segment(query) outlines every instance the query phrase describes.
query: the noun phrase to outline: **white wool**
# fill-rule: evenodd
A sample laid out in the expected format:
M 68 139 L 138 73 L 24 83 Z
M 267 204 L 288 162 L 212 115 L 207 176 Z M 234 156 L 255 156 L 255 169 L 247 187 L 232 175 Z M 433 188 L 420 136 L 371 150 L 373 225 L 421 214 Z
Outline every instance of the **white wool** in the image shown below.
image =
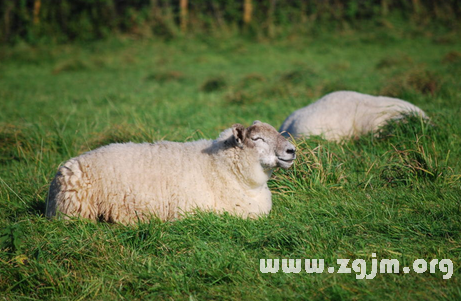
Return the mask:
M 77 216 L 94 220 L 99 219 L 115 222 L 130 223 L 156 216 L 163 220 L 174 219 L 197 208 L 219 212 L 225 211 L 244 217 L 253 217 L 268 214 L 272 207 L 271 194 L 266 184 L 276 166 L 289 167 L 294 160 L 294 147 L 271 126 L 260 122 L 256 122 L 246 130 L 241 124 L 224 131 L 216 141 L 204 140 L 182 143 L 165 141 L 152 144 L 146 143 L 141 144 L 129 143 L 108 145 L 71 159 L 61 166 L 51 185 L 47 205 L 47 217 L 58 215 L 65 217 Z M 263 159 L 257 145 L 252 140 L 260 128 L 273 148 L 263 156 L 274 158 L 272 166 L 268 168 L 261 164 Z M 242 132 L 241 141 L 237 136 Z
M 418 107 L 406 101 L 400 99 L 382 96 L 375 96 L 349 91 L 339 91 L 328 94 L 311 104 L 292 113 L 284 122 L 280 128 L 280 132 L 285 132 L 284 135 L 290 134 L 295 137 L 316 135 L 320 135 L 329 140 L 339 140 L 356 137 L 377 130 L 391 120 L 401 118 L 408 114 L 414 114 L 423 118 L 427 118 L 426 114 Z

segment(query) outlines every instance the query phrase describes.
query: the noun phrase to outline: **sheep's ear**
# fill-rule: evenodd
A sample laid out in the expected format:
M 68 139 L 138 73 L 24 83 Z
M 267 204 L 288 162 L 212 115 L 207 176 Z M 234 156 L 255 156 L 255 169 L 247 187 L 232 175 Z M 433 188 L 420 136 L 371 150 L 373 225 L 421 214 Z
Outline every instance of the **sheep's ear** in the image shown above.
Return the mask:
M 262 121 L 257 120 L 255 120 L 252 125 L 258 124 L 263 122 L 260 122 Z
M 244 143 L 246 135 L 246 129 L 243 125 L 239 124 L 234 124 L 232 127 L 233 134 L 235 141 L 235 142 L 238 147 L 243 148 Z

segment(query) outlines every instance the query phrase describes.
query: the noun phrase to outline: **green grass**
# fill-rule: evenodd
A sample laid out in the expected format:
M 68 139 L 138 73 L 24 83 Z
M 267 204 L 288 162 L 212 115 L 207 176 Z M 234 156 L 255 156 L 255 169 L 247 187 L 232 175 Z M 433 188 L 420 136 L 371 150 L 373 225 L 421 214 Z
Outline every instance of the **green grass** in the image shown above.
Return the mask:
M 82 45 L 34 48 L 22 45 L 0 50 L 0 297 L 4 300 L 76 300 L 151 299 L 196 300 L 206 299 L 243 300 L 280 299 L 455 300 L 461 298 L 461 125 L 460 121 L 461 71 L 460 39 L 448 38 L 441 44 L 434 37 L 394 32 L 343 33 L 312 38 L 293 36 L 280 41 L 210 40 L 178 40 L 170 42 L 119 40 Z M 297 142 L 298 160 L 292 169 L 276 171 L 269 184 L 273 194 L 273 209 L 268 217 L 252 220 L 201 212 L 173 222 L 156 221 L 132 226 L 82 221 L 49 221 L 43 215 L 48 186 L 59 164 L 73 156 L 112 142 L 134 141 L 214 139 L 224 129 L 238 122 L 247 125 L 258 119 L 279 127 L 288 114 L 329 92 L 343 89 L 401 97 L 421 107 L 431 118 L 431 125 L 412 118 L 407 124 L 390 124 L 379 137 L 369 135 L 340 145 L 317 138 Z M 325 265 L 338 267 L 336 259 L 364 259 L 370 272 L 373 252 L 379 260 L 397 258 L 402 266 L 411 266 L 414 260 L 451 259 L 454 266 L 452 279 L 442 280 L 443 272 L 379 274 L 372 280 L 357 280 L 355 274 L 332 273 L 264 274 L 259 271 L 259 260 L 280 258 L 325 259 Z

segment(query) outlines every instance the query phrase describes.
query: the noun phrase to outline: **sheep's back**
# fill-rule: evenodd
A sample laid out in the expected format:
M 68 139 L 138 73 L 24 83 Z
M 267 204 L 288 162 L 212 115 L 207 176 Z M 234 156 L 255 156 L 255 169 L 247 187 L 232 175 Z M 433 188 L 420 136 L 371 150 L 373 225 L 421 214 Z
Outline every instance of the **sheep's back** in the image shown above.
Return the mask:
M 333 140 L 356 135 L 360 135 L 377 129 L 391 119 L 400 118 L 406 113 L 415 113 L 423 117 L 426 117 L 425 113 L 419 108 L 410 103 L 400 99 L 381 96 L 373 96 L 351 91 L 339 91 L 328 94 L 317 101 L 292 113 L 284 122 L 279 131 L 285 131 L 296 137 L 303 135 L 322 135 L 329 140 Z

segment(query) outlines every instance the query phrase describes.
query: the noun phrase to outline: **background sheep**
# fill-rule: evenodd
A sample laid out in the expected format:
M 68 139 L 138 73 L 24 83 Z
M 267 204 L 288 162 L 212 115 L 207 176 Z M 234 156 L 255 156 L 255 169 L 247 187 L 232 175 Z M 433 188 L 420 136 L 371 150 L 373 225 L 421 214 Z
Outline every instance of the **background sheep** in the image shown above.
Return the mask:
M 419 108 L 409 102 L 395 98 L 380 96 L 373 96 L 356 92 L 348 91 L 339 91 L 328 94 L 315 102 L 292 113 L 284 122 L 280 128 L 280 132 L 287 132 L 283 135 L 291 134 L 293 137 L 316 135 L 321 135 L 328 140 L 339 140 L 365 134 L 371 131 L 375 131 L 392 119 L 399 119 L 409 114 L 415 114 L 427 119 L 426 114 Z
M 197 208 L 219 212 L 225 211 L 245 217 L 253 217 L 269 213 L 272 205 L 271 196 L 267 183 L 275 167 L 289 168 L 295 158 L 295 147 L 268 124 L 255 121 L 248 129 L 238 123 L 221 133 L 217 140 L 202 140 L 184 143 L 173 142 L 113 144 L 91 151 L 68 161 L 60 168 L 51 184 L 47 204 L 47 216 L 52 217 L 61 212 L 65 217 L 78 216 L 95 220 L 100 219 L 113 222 L 130 223 L 156 216 L 163 220 L 167 220 L 179 217 L 182 212 L 187 212 Z

